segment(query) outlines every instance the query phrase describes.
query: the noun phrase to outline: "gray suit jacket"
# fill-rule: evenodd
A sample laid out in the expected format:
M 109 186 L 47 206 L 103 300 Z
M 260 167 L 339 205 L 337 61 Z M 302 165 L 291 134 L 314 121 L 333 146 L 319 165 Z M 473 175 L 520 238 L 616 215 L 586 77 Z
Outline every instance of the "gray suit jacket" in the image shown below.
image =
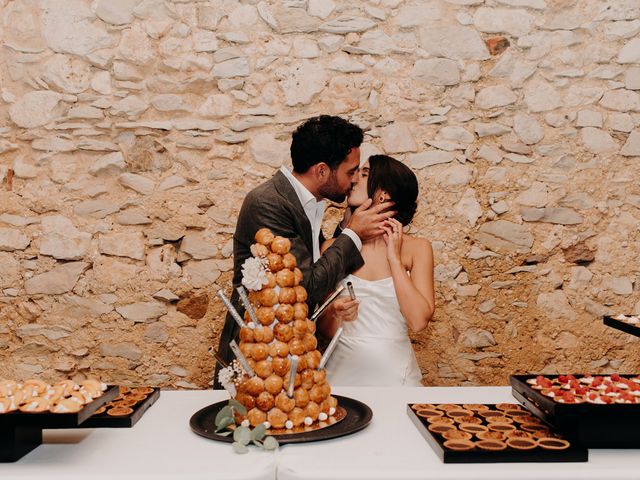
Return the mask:
M 313 247 L 312 228 L 294 189 L 289 181 L 282 172 L 278 171 L 271 179 L 249 192 L 244 201 L 239 214 L 234 239 L 234 269 L 232 302 L 241 314 L 244 312 L 235 289 L 241 284 L 242 277 L 241 266 L 250 255 L 250 247 L 255 241 L 254 237 L 257 230 L 263 227 L 269 228 L 273 233 L 291 239 L 291 250 L 303 275 L 302 284 L 308 292 L 308 304 L 310 312 L 314 310 L 316 306 L 345 276 L 361 267 L 364 263 L 359 251 L 351 238 L 344 234 L 339 235 L 317 262 L 313 263 Z M 234 358 L 229 346 L 230 341 L 238 338 L 239 328 L 231 316 L 227 315 L 221 336 L 218 351 L 225 361 L 230 362 Z M 218 367 L 216 369 L 215 386 L 220 388 L 217 378 Z M 320 241 L 325 241 L 321 232 Z

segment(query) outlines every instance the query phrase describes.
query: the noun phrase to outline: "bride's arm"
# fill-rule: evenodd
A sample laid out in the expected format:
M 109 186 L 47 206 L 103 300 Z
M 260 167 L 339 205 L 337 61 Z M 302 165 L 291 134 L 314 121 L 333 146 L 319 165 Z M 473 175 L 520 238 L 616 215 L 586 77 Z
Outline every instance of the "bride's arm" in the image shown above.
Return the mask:
M 413 243 L 412 264 L 409 276 L 402 262 L 400 253 L 402 246 L 402 225 L 393 219 L 386 228 L 387 256 L 389 262 L 395 290 L 402 314 L 409 328 L 414 332 L 418 332 L 424 329 L 432 318 L 435 308 L 434 277 L 433 271 L 434 267 L 432 246 L 429 241 L 422 239 L 415 239 Z

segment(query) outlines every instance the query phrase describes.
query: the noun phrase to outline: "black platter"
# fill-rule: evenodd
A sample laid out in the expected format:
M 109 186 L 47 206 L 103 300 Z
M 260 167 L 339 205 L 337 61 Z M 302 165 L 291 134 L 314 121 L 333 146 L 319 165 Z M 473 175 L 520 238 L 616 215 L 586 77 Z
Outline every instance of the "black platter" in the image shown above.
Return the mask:
M 133 411 L 131 414 L 123 416 L 109 416 L 107 413 L 95 414 L 80 425 L 80 428 L 130 428 L 134 426 L 151 406 L 156 402 L 160 395 L 160 388 L 154 388 L 154 390 L 146 399 L 131 407 Z
M 635 336 L 640 338 L 640 324 L 636 325 L 625 322 L 621 320 L 616 319 L 610 316 L 604 316 L 603 321 L 604 325 L 611 327 L 624 332 Z
M 357 400 L 337 395 L 332 395 L 337 399 L 340 406 L 346 410 L 346 417 L 333 425 L 315 430 L 291 434 L 283 434 L 276 437 L 280 445 L 312 442 L 337 438 L 355 433 L 367 427 L 371 421 L 373 415 L 371 409 L 365 404 Z M 224 400 L 205 407 L 194 414 L 190 420 L 190 426 L 193 432 L 208 439 L 229 443 L 233 442 L 232 436 L 223 436 L 216 433 L 214 420 L 217 414 L 229 401 Z

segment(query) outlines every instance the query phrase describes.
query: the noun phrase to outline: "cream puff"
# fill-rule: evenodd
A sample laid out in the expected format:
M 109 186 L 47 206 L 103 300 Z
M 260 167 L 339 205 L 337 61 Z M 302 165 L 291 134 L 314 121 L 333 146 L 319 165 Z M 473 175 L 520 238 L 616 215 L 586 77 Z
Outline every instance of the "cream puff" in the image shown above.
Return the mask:
M 269 347 L 264 343 L 257 343 L 252 346 L 251 352 L 251 357 L 258 362 L 266 359 L 269 355 Z
M 301 386 L 301 387 L 294 389 L 294 398 L 296 406 L 302 408 L 306 407 L 310 400 L 308 390 Z
M 303 303 L 299 302 L 294 304 L 294 319 L 299 320 L 306 320 L 308 315 L 308 307 L 306 303 Z
M 282 392 L 276 396 L 275 401 L 275 406 L 279 409 L 286 413 L 290 412 L 295 406 L 295 402 L 294 398 L 290 398 L 286 393 Z
M 266 391 L 264 391 L 258 395 L 255 402 L 257 407 L 262 411 L 267 412 L 273 408 L 275 404 L 275 400 L 273 395 Z
M 276 283 L 281 287 L 294 287 L 295 279 L 294 273 L 290 269 L 283 268 L 276 273 Z
M 257 362 L 253 369 L 255 373 L 263 379 L 267 379 L 273 372 L 272 366 L 270 361 L 266 360 L 262 360 Z
M 292 422 L 294 427 L 297 427 L 303 424 L 305 416 L 304 410 L 303 409 L 296 406 L 289 412 L 288 413 L 289 420 Z
M 292 270 L 296 267 L 297 263 L 296 259 L 294 255 L 290 253 L 287 253 L 283 255 L 283 261 L 284 267 L 290 270 Z
M 314 371 L 309 369 L 305 369 L 305 370 L 301 372 L 301 386 L 307 390 L 311 390 L 314 386 L 316 384 L 314 380 Z
M 266 378 L 264 383 L 266 391 L 275 396 L 281 392 L 283 387 L 283 379 L 279 375 L 273 374 Z
M 292 305 L 284 303 L 286 304 L 280 304 L 276 310 L 275 315 L 279 322 L 284 323 L 288 323 L 293 321 L 294 315 L 294 308 Z
M 294 320 L 293 325 L 292 323 L 293 327 L 294 336 L 297 338 L 302 338 L 309 332 L 306 321 L 304 320 Z
M 271 343 L 274 338 L 273 332 L 270 327 L 262 326 L 257 326 L 253 331 L 254 341 L 268 344 Z
M 274 337 L 278 340 L 282 342 L 287 343 L 293 338 L 293 329 L 290 325 L 282 323 L 277 323 L 274 327 Z
M 293 355 L 301 356 L 302 355 L 306 352 L 305 345 L 305 343 L 300 339 L 296 338 L 292 338 L 288 343 L 289 348 L 289 352 Z
M 272 367 L 275 374 L 283 378 L 286 376 L 289 371 L 290 367 L 290 361 L 288 358 L 276 357 L 272 357 Z
M 313 350 L 315 351 L 308 352 L 303 356 L 306 360 L 307 364 L 307 368 L 313 369 L 314 370 L 318 368 L 320 364 L 321 356 L 320 352 L 317 350 Z
M 287 415 L 278 408 L 272 408 L 267 415 L 267 419 L 273 428 L 279 429 L 284 427 L 288 419 Z
M 292 305 L 298 301 L 296 292 L 295 288 L 288 287 L 284 287 L 280 289 L 279 296 L 279 304 L 288 304 Z
M 256 313 L 259 321 L 263 326 L 270 326 L 274 322 L 275 318 L 275 313 L 271 307 L 259 307 Z
M 260 291 L 258 297 L 258 301 L 261 306 L 268 307 L 272 307 L 278 303 L 278 294 L 274 288 L 265 288 Z
M 272 241 L 270 245 L 272 251 L 278 254 L 283 255 L 287 254 L 290 250 L 291 246 L 291 241 L 287 238 L 280 236 L 276 236 Z
M 300 285 L 303 279 L 303 275 L 301 271 L 297 266 L 293 271 L 294 273 L 294 285 L 296 286 Z
M 261 410 L 257 408 L 252 408 L 247 412 L 247 417 L 252 427 L 256 427 L 263 423 L 267 420 L 267 414 Z
M 274 273 L 278 272 L 284 268 L 284 263 L 281 255 L 274 253 L 269 253 L 266 258 L 267 262 L 267 266 L 270 271 Z M 277 283 L 277 277 L 276 280 Z
M 269 248 L 265 245 L 258 243 L 256 243 L 251 245 L 250 250 L 251 254 L 255 257 L 262 258 L 266 257 L 270 252 Z
M 261 228 L 256 232 L 255 237 L 256 242 L 257 242 L 268 247 L 271 244 L 275 237 L 271 230 L 267 228 Z
M 257 376 L 255 376 L 245 381 L 245 388 L 246 392 L 254 397 L 256 397 L 265 390 L 264 384 L 264 380 Z
M 314 335 L 309 333 L 304 336 L 303 341 L 304 347 L 307 352 L 312 352 L 310 351 L 316 350 L 318 344 L 317 339 Z
M 308 297 L 306 289 L 302 286 L 298 285 L 293 288 L 295 289 L 294 290 L 296 295 L 296 302 L 300 303 L 304 303 L 306 302 Z

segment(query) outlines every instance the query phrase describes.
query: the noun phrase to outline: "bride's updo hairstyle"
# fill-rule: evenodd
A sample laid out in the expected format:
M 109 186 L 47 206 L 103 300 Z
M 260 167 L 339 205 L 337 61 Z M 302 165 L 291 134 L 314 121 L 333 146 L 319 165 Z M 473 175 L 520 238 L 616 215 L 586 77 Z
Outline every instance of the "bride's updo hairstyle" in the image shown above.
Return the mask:
M 417 209 L 418 183 L 416 176 L 412 170 L 401 162 L 387 155 L 374 155 L 369 157 L 369 172 L 367 184 L 368 197 L 372 198 L 377 190 L 382 190 L 388 193 L 392 201 L 395 202 L 393 209 L 397 211 L 395 218 L 403 225 L 408 225 L 411 221 Z

